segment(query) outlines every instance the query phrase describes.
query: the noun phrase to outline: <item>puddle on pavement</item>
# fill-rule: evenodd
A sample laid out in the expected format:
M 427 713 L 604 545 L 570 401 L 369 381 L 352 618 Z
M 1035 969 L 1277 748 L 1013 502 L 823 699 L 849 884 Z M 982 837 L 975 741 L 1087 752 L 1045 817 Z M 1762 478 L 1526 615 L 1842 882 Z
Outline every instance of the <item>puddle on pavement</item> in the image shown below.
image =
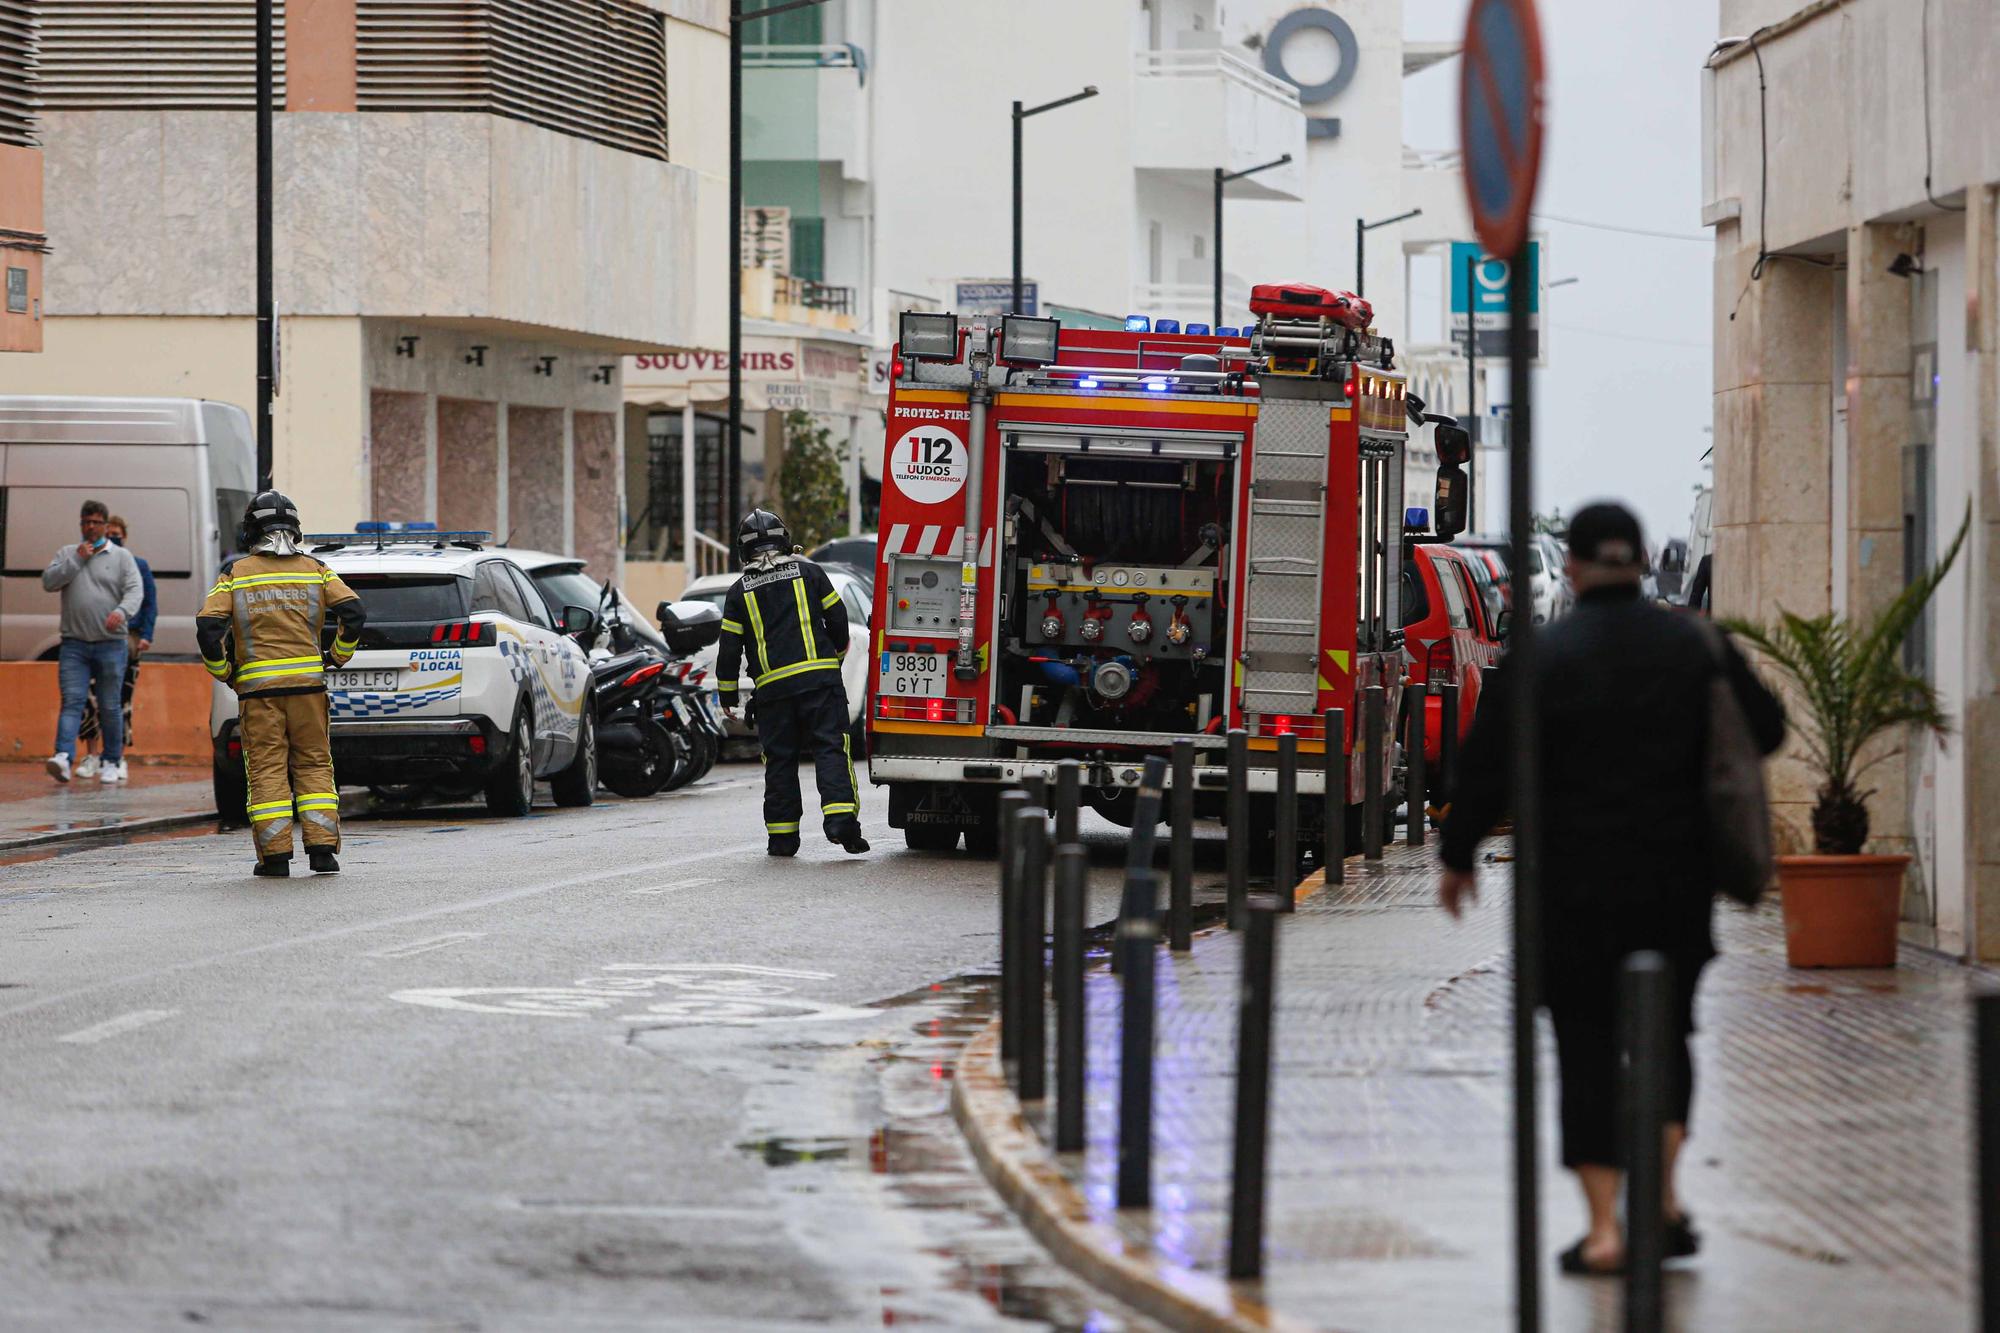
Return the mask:
M 122 846 L 214 836 L 218 830 L 212 822 L 183 828 L 122 835 L 114 828 L 99 834 L 41 846 L 25 848 L 6 854 L 0 854 L 0 868 L 53 859 L 61 856 Z
M 850 1155 L 853 1146 L 849 1140 L 840 1138 L 793 1138 L 771 1137 L 758 1140 L 739 1142 L 736 1148 L 760 1159 L 766 1166 L 779 1167 L 808 1163 L 844 1160 Z
M 874 1127 L 863 1136 L 761 1134 L 737 1142 L 736 1148 L 784 1173 L 772 1181 L 786 1210 L 803 1209 L 808 1226 L 817 1207 L 840 1208 L 844 1173 L 864 1171 L 878 1182 L 891 1212 L 906 1212 L 913 1251 L 932 1265 L 926 1280 L 878 1286 L 882 1324 L 955 1328 L 968 1325 L 967 1299 L 978 1301 L 992 1318 L 1042 1328 L 1100 1333 L 1156 1327 L 1141 1317 L 1115 1306 L 1055 1262 L 992 1191 L 969 1153 L 950 1111 L 950 1084 L 960 1049 L 991 1017 L 997 977 L 972 974 L 879 1002 L 874 1007 L 887 1012 L 902 1011 L 909 1020 L 906 1038 L 889 1033 L 861 1042 L 873 1080 Z M 835 1252 L 820 1257 L 839 1265 L 841 1248 L 857 1246 L 851 1270 L 862 1273 L 869 1266 L 861 1250 L 883 1244 L 883 1235 L 851 1228 L 819 1233 Z M 1093 953 L 1100 952 L 1110 937 L 1109 926 L 1091 931 Z

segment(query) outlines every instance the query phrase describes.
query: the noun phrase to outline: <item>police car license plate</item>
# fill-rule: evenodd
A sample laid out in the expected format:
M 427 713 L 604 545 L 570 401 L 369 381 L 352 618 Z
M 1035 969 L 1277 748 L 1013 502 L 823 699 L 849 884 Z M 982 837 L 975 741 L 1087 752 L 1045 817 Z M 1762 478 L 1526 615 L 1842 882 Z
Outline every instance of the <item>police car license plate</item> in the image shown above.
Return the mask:
M 940 698 L 946 694 L 945 655 L 934 653 L 900 652 L 884 652 L 881 656 L 881 693 L 903 697 Z
M 354 670 L 333 671 L 327 675 L 330 689 L 345 691 L 366 690 L 392 690 L 396 686 L 399 672 L 394 669 Z

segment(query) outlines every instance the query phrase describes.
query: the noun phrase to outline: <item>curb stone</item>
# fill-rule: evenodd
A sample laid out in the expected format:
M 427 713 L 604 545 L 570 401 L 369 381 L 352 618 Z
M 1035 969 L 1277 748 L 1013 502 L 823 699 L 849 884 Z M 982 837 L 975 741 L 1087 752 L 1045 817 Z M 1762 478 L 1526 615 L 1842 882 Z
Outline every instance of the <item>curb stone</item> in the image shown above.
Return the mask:
M 956 1065 L 952 1095 L 953 1115 L 989 1183 L 1053 1256 L 1083 1279 L 1135 1309 L 1185 1333 L 1303 1333 L 1307 1326 L 1274 1313 L 1244 1293 L 1256 1284 L 1237 1284 L 1160 1260 L 1146 1245 L 1130 1241 L 1115 1228 L 1091 1218 L 1089 1206 L 1027 1123 L 1004 1077 L 998 1056 L 998 1020 L 993 1021 L 967 1044 Z
M 108 826 L 68 829 L 4 841 L 0 841 L 0 854 L 14 853 L 82 841 L 123 837 L 131 835 L 165 831 L 215 823 L 219 818 L 213 810 L 202 812 L 150 817 Z

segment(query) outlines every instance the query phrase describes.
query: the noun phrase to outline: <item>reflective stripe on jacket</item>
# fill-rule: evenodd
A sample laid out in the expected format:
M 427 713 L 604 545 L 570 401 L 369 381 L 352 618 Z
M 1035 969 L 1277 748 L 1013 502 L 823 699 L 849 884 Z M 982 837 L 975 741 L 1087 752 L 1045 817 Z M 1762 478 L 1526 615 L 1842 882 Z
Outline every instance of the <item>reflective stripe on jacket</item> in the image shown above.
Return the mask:
M 724 703 L 733 703 L 739 693 L 745 646 L 749 649 L 747 666 L 757 692 L 773 698 L 785 697 L 824 684 L 837 683 L 849 640 L 849 624 L 844 605 L 825 571 L 812 562 L 789 555 L 754 562 L 726 595 L 717 660 L 718 691 Z
M 308 555 L 279 556 L 258 554 L 239 558 L 224 568 L 197 617 L 198 638 L 205 668 L 218 679 L 232 682 L 239 696 L 323 690 L 325 667 L 343 665 L 356 650 L 365 618 L 359 598 L 333 571 Z M 340 623 L 330 650 L 322 654 L 321 637 L 329 613 Z

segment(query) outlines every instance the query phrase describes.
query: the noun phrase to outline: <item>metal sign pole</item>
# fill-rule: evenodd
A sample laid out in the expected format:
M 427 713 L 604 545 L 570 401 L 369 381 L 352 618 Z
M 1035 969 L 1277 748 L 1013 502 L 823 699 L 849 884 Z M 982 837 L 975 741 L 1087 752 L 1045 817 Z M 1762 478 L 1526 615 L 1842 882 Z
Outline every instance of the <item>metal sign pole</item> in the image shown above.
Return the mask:
M 1513 677 L 1512 737 L 1514 838 L 1513 933 L 1515 949 L 1513 996 L 1514 1138 L 1518 1311 L 1522 1329 L 1539 1329 L 1540 1246 L 1535 1019 L 1541 962 L 1540 865 L 1539 714 L 1534 692 L 1537 679 L 1537 637 L 1531 616 L 1523 616 L 1515 626 L 1509 648 L 1508 670 Z M 1527 265 L 1517 256 L 1509 270 L 1509 385 L 1514 429 L 1509 450 L 1511 565 L 1518 589 L 1527 587 L 1519 572 L 1527 570 L 1533 533 L 1532 442 L 1527 310 L 1530 296 Z

